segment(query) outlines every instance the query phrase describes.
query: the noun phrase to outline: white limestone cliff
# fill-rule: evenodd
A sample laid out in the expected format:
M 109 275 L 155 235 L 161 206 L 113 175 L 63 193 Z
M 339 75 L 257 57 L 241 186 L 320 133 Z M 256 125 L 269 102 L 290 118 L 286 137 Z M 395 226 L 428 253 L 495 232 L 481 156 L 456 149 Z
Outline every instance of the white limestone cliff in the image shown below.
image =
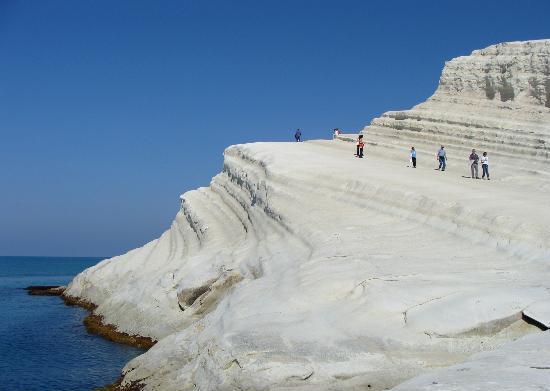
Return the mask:
M 479 149 L 490 150 L 492 156 L 501 158 L 503 163 L 512 167 L 525 168 L 547 175 L 550 153 L 550 40 L 534 41 L 504 43 L 473 51 L 471 55 L 456 58 L 446 63 L 436 92 L 426 101 L 409 110 L 387 112 L 380 118 L 376 118 L 363 131 L 370 143 L 396 148 L 415 146 L 421 150 L 433 149 L 434 144 L 439 143 L 464 154 L 474 143 Z
M 138 382 L 147 390 L 383 390 L 436 368 L 450 366 L 441 378 L 452 383 L 454 366 L 476 353 L 487 352 L 469 359 L 502 365 L 503 360 L 494 360 L 521 345 L 522 354 L 515 366 L 532 367 L 535 346 L 549 352 L 550 334 L 539 330 L 549 326 L 550 272 L 550 182 L 547 147 L 550 137 L 548 97 L 548 63 L 550 40 L 496 45 L 447 63 L 438 90 L 428 101 L 408 111 L 387 113 L 364 130 L 368 144 L 366 160 L 353 157 L 354 145 L 337 140 L 300 143 L 260 143 L 232 146 L 225 151 L 223 171 L 207 186 L 184 194 L 173 225 L 158 239 L 124 255 L 107 260 L 77 276 L 65 293 L 95 303 L 99 316 L 122 331 L 158 339 L 157 345 L 125 366 L 123 385 Z M 490 182 L 462 178 L 468 171 L 466 151 L 473 146 L 489 150 L 493 177 Z M 433 154 L 444 141 L 453 159 L 445 173 L 433 170 Z M 405 167 L 410 140 L 419 144 L 418 169 Z M 471 382 L 500 381 L 498 371 L 477 372 Z M 550 371 L 539 370 L 537 380 L 550 385 Z M 466 381 L 447 389 L 469 390 Z M 518 384 L 508 378 L 507 384 L 519 390 Z M 421 376 L 414 387 L 425 387 Z M 512 172 L 501 168 L 513 164 Z

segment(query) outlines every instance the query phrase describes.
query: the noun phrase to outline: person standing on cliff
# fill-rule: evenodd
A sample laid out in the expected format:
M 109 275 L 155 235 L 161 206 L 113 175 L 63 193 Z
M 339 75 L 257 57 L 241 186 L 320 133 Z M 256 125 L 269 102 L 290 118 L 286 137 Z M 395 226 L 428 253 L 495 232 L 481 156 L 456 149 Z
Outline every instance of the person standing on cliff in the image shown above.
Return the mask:
M 410 154 L 410 158 L 412 165 L 413 168 L 416 168 L 416 151 L 414 146 L 412 146 L 411 149 Z
M 297 129 L 294 136 L 296 141 L 296 142 L 300 142 L 301 140 L 301 130 L 299 129 Z
M 436 156 L 436 158 L 439 162 L 439 165 L 438 170 L 445 171 L 447 158 L 446 156 L 446 152 L 443 145 L 442 145 L 438 152 Z
M 485 179 L 485 176 L 487 176 L 487 180 L 490 180 L 489 176 L 488 159 L 487 152 L 483 152 L 483 154 L 480 160 L 481 160 L 482 168 L 482 179 Z
M 475 174 L 475 179 L 480 179 L 479 176 L 478 169 L 479 157 L 477 154 L 475 149 L 472 149 L 472 153 L 470 154 L 469 159 L 471 171 L 471 177 L 473 180 L 474 176 L 474 172 Z
M 360 157 L 358 158 L 363 158 L 364 145 L 363 136 L 361 133 L 358 137 L 357 142 L 357 152 L 355 156 Z

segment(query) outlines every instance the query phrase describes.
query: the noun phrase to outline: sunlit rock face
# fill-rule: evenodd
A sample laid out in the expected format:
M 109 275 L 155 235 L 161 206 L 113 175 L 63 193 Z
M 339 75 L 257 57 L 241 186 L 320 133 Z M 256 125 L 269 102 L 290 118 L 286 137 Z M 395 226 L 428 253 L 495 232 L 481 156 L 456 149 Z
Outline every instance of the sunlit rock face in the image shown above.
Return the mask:
M 300 143 L 260 143 L 231 146 L 225 151 L 223 170 L 205 187 L 182 194 L 180 210 L 169 229 L 159 238 L 138 249 L 103 262 L 77 276 L 64 294 L 97 304 L 98 316 L 129 334 L 139 334 L 159 341 L 154 347 L 125 366 L 123 385 L 142 383 L 145 390 L 383 390 L 438 367 L 452 366 L 486 350 L 500 357 L 515 349 L 527 350 L 517 361 L 482 359 L 486 369 L 504 363 L 527 374 L 534 361 L 528 349 L 550 349 L 550 336 L 541 330 L 548 327 L 550 294 L 550 207 L 550 186 L 547 149 L 549 109 L 547 105 L 548 41 L 497 45 L 448 62 L 438 90 L 428 101 L 408 111 L 386 113 L 365 130 L 367 144 L 365 160 L 352 156 L 355 145 L 337 140 Z M 467 171 L 467 149 L 473 145 L 490 150 L 491 182 L 462 177 Z M 465 153 L 462 162 L 450 160 L 447 172 L 433 171 L 433 154 L 442 142 L 453 156 Z M 411 140 L 419 146 L 418 169 L 405 167 Z M 476 381 L 500 381 L 489 369 L 476 373 Z M 519 345 L 501 346 L 519 338 Z M 456 372 L 444 372 L 448 381 Z
M 537 169 L 547 170 L 550 147 L 550 40 L 504 43 L 473 51 L 471 55 L 456 58 L 446 63 L 436 92 L 426 101 L 409 110 L 399 111 L 390 111 L 375 119 L 363 131 L 370 142 L 384 146 L 401 147 L 412 144 L 434 149 L 433 144 L 443 144 L 448 148 L 461 153 L 472 147 L 490 151 L 495 156 L 509 159 L 513 164 L 530 165 Z
M 527 109 L 528 106 L 534 106 L 532 110 L 537 111 L 537 106 L 544 106 L 550 109 L 550 90 L 549 86 L 550 66 L 549 60 L 550 52 L 550 41 L 546 40 L 536 41 L 505 43 L 492 46 L 485 49 L 475 51 L 469 56 L 460 57 L 447 63 L 444 69 L 440 82 L 440 86 L 433 99 L 445 95 L 470 94 L 473 99 L 481 99 L 498 107 L 502 107 L 499 102 L 510 102 L 510 107 Z

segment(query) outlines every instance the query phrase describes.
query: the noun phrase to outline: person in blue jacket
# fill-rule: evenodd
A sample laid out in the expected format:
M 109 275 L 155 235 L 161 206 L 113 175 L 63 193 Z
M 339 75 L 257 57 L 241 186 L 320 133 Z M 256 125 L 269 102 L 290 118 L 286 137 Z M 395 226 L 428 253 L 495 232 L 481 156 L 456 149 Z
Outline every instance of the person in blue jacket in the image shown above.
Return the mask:
M 439 166 L 438 170 L 445 171 L 447 159 L 446 152 L 443 145 L 441 147 L 437 153 L 436 157 L 439 162 Z
M 300 142 L 301 140 L 301 130 L 299 129 L 297 129 L 294 136 L 296 140 L 296 142 Z
M 410 153 L 410 157 L 413 169 L 414 168 L 416 168 L 416 151 L 414 146 L 412 146 L 411 149 Z

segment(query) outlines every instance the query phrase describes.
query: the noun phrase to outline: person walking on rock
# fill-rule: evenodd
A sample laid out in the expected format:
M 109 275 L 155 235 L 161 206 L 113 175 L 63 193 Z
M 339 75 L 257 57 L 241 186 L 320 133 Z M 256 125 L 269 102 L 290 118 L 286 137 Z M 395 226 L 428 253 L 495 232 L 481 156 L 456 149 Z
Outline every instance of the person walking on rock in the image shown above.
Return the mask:
M 437 160 L 439 161 L 439 165 L 438 170 L 445 171 L 447 158 L 446 155 L 446 153 L 443 144 L 437 153 Z
M 482 179 L 485 179 L 485 176 L 487 176 L 487 180 L 490 180 L 489 175 L 488 159 L 487 152 L 483 152 L 483 154 L 480 160 L 481 160 L 482 168 Z
M 480 179 L 478 171 L 479 157 L 477 154 L 475 149 L 472 149 L 472 153 L 470 154 L 469 159 L 471 171 L 471 178 Z
M 410 154 L 410 158 L 412 165 L 413 168 L 416 168 L 416 151 L 414 146 L 412 146 L 411 149 Z
M 297 129 L 294 136 L 296 140 L 296 142 L 300 142 L 301 140 L 301 130 L 299 129 Z
M 357 142 L 357 152 L 355 156 L 360 157 L 358 158 L 363 158 L 364 145 L 363 136 L 361 133 L 358 137 Z

